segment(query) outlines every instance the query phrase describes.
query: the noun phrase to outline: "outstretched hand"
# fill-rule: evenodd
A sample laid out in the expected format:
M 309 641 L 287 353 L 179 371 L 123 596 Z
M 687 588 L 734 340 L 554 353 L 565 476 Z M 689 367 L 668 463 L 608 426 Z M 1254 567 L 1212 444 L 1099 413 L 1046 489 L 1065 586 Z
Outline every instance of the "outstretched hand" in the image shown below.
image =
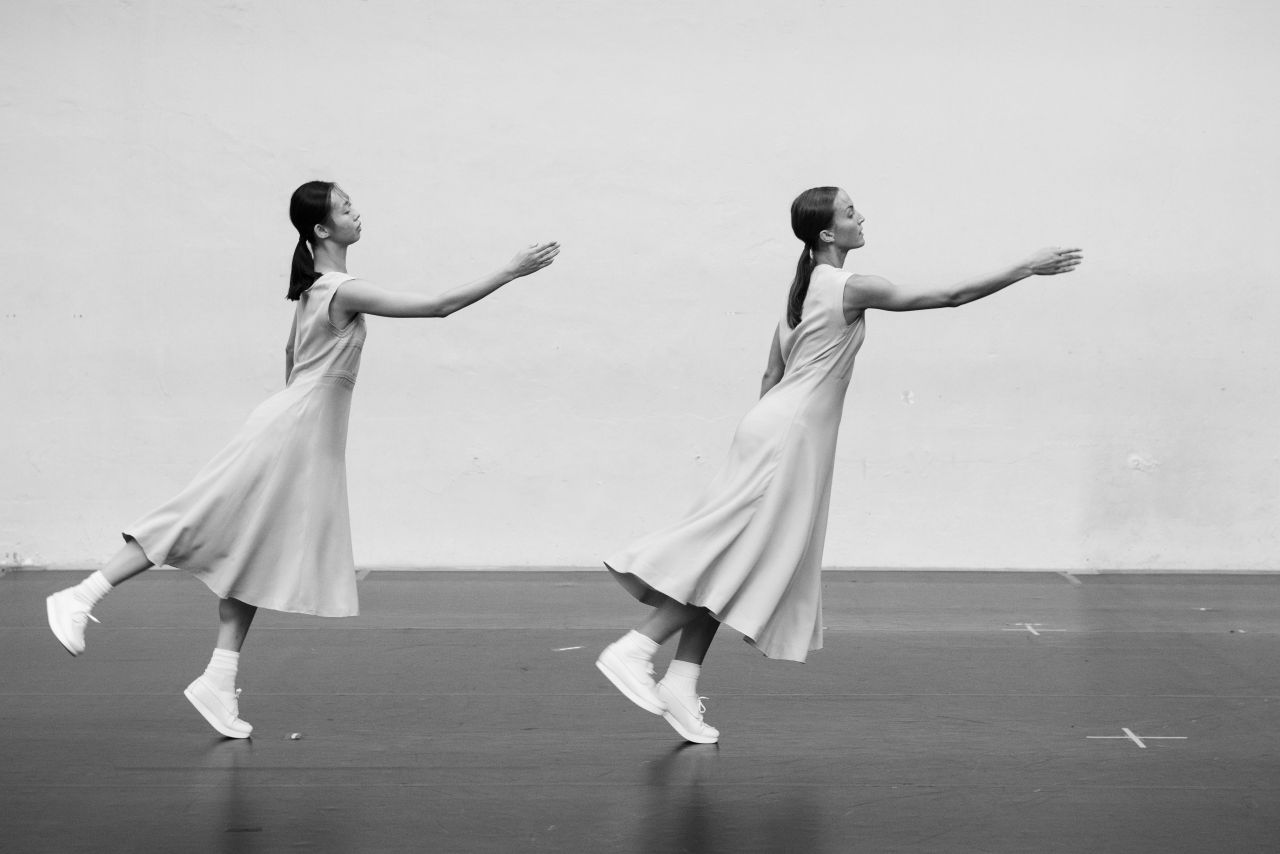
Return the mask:
M 553 241 L 544 243 L 535 243 L 515 254 L 508 267 L 514 278 L 518 278 L 529 275 L 551 264 L 560 250 L 558 242 Z
M 1079 248 L 1070 248 L 1048 247 L 1037 252 L 1026 261 L 1024 266 L 1030 270 L 1033 275 L 1054 275 L 1071 272 L 1080 264 L 1083 258 L 1083 251 Z

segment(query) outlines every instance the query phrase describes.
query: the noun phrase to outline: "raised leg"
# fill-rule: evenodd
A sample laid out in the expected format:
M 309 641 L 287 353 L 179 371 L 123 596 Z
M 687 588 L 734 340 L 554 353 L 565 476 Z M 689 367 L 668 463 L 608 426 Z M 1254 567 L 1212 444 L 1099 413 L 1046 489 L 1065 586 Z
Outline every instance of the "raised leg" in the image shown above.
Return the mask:
M 47 597 L 46 604 L 48 622 L 53 633 L 71 655 L 78 655 L 85 650 L 85 630 L 89 621 L 97 622 L 91 611 L 117 584 L 151 567 L 151 563 L 136 542 L 128 541 L 111 559 L 103 570 L 95 572 L 78 584 L 59 591 Z
M 154 566 L 141 548 L 135 541 L 129 539 L 108 562 L 101 572 L 106 581 L 114 587 L 124 581 Z

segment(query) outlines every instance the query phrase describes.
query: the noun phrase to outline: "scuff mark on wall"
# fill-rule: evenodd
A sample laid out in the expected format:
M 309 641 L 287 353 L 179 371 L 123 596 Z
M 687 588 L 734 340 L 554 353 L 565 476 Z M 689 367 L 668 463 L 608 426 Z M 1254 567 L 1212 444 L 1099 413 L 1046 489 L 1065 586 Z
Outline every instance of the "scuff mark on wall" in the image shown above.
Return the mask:
M 1130 469 L 1143 472 L 1150 472 L 1155 470 L 1161 463 L 1155 457 L 1133 452 L 1127 458 L 1127 464 Z
M 21 569 L 39 569 L 47 566 L 44 561 L 35 556 L 24 556 L 18 551 L 0 553 L 0 574 L 8 570 Z

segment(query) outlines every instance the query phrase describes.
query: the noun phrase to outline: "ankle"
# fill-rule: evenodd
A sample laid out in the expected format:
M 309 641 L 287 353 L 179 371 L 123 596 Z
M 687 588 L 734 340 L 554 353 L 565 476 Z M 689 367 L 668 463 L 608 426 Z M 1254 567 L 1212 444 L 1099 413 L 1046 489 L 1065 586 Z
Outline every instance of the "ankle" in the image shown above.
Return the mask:
M 661 682 L 671 691 L 682 696 L 691 697 L 697 697 L 697 682 L 701 669 L 699 665 L 673 658 Z
M 239 653 L 223 649 L 215 649 L 203 675 L 216 690 L 226 693 L 234 693 L 238 667 Z
M 81 582 L 71 588 L 77 598 L 91 608 L 99 602 L 113 589 L 113 585 L 107 580 L 101 571 L 96 571 Z
M 636 630 L 632 630 L 616 642 L 619 651 L 631 655 L 651 660 L 658 650 L 659 646 L 657 642 Z

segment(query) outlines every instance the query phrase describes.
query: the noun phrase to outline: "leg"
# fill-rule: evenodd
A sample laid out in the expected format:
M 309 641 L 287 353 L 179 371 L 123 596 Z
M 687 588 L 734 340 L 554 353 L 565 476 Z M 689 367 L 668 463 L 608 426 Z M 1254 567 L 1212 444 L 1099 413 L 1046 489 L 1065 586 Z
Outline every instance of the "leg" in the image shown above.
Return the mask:
M 596 662 L 597 668 L 618 688 L 620 692 L 639 707 L 653 714 L 662 714 L 663 706 L 657 695 L 652 660 L 660 644 L 698 615 L 702 609 L 679 602 L 667 597 L 640 626 L 606 648 Z
M 663 643 L 681 628 L 685 627 L 702 615 L 706 615 L 706 609 L 667 598 L 662 604 L 656 607 L 648 619 L 638 627 L 637 631 L 659 644 Z M 711 643 L 708 637 L 707 644 Z
M 124 581 L 154 566 L 135 540 L 128 540 L 122 548 L 112 557 L 101 571 L 107 582 L 114 587 Z
M 702 663 L 720 624 L 706 609 L 699 609 L 701 613 L 685 625 L 681 635 L 676 655 L 664 677 L 657 687 L 657 694 L 664 706 L 664 718 L 686 740 L 697 743 L 714 743 L 718 741 L 719 731 L 702 720 L 705 709 L 697 692 L 697 683 Z
M 188 686 L 184 695 L 216 731 L 229 738 L 246 738 L 252 733 L 252 726 L 239 718 L 238 695 L 235 684 L 238 667 L 239 653 L 256 612 L 257 607 L 232 598 L 219 600 L 219 627 L 215 649 L 209 664 L 204 673 Z
M 712 642 L 720 624 L 706 609 L 699 609 L 701 613 L 685 625 L 678 644 L 675 660 L 681 661 L 700 666 Z
M 257 610 L 256 606 L 249 605 L 233 598 L 226 598 L 219 601 L 219 628 L 215 648 L 239 653 Z
M 50 627 L 56 637 L 73 657 L 85 650 L 85 629 L 89 620 L 98 621 L 91 614 L 93 607 L 116 585 L 151 567 L 151 563 L 137 543 L 130 539 L 111 559 L 104 569 L 93 573 L 78 585 L 59 591 L 47 597 L 47 614 Z
M 597 661 L 597 666 L 626 697 L 643 709 L 655 714 L 663 714 L 664 704 L 657 694 L 657 686 L 653 679 L 653 657 L 659 645 L 680 629 L 696 624 L 696 628 L 687 641 L 682 634 L 681 648 L 690 643 L 688 655 L 697 655 L 699 659 L 705 654 L 718 624 L 704 608 L 666 598 L 639 627 L 606 648 Z

